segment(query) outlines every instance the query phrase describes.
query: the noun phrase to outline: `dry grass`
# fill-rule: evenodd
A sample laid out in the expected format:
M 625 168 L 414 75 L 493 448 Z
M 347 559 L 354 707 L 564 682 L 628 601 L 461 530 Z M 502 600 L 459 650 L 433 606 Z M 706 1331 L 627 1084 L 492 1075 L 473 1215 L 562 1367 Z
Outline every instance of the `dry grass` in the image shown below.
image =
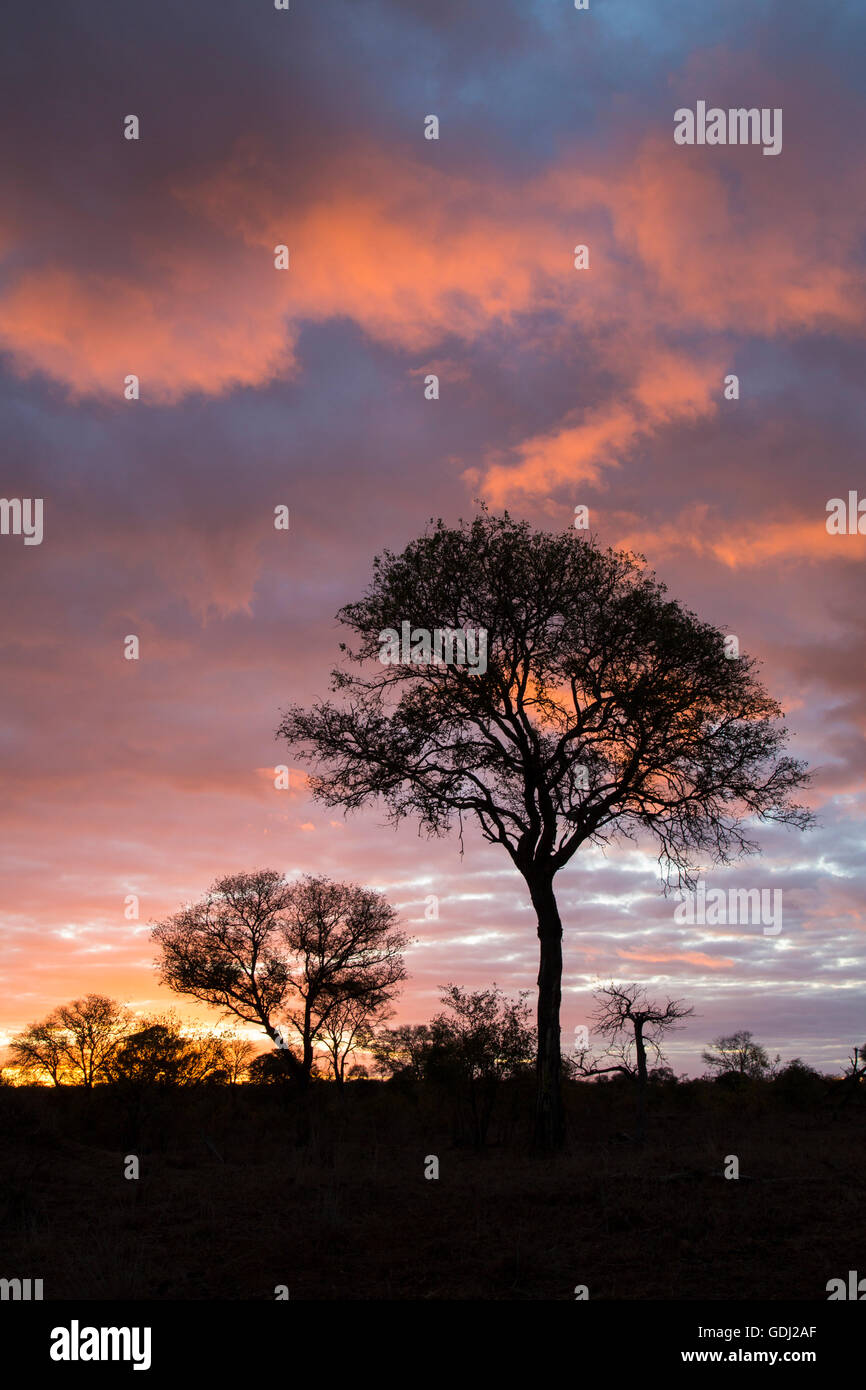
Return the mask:
M 359 1082 L 342 1099 L 328 1086 L 314 1090 L 307 1143 L 299 1142 L 297 1105 L 272 1089 L 217 1089 L 146 1097 L 138 1114 L 107 1092 L 0 1091 L 0 1244 L 4 1277 L 43 1277 L 49 1299 L 268 1300 L 285 1283 L 293 1300 L 374 1299 L 570 1300 L 577 1284 L 587 1284 L 591 1299 L 826 1299 L 826 1280 L 866 1266 L 861 1176 L 866 1106 L 791 1108 L 765 1090 L 739 1097 L 699 1083 L 654 1096 L 648 1142 L 641 1148 L 628 1138 L 631 1098 L 614 1087 L 573 1087 L 568 1091 L 570 1143 L 565 1154 L 548 1160 L 527 1157 L 521 1127 L 527 1096 L 505 1095 L 494 1144 L 481 1154 L 453 1144 L 450 1111 L 443 1097 Z M 123 1156 L 131 1152 L 141 1157 L 140 1181 L 123 1179 Z M 440 1159 L 440 1180 L 424 1180 L 424 1158 L 431 1153 Z M 740 1181 L 721 1177 L 729 1153 L 740 1158 Z

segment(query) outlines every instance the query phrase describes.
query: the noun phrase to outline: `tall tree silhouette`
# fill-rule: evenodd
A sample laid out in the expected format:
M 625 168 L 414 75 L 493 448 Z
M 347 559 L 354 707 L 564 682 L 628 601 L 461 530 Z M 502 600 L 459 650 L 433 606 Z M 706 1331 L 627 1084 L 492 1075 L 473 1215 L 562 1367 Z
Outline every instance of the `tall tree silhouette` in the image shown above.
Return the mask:
M 791 798 L 808 777 L 803 764 L 782 754 L 786 735 L 780 709 L 756 677 L 752 658 L 727 659 L 723 633 L 670 598 L 639 556 L 604 549 L 572 530 L 556 535 L 485 510 L 453 529 L 440 521 L 398 555 L 387 550 L 374 561 L 373 580 L 364 598 L 343 608 L 337 617 L 355 636 L 355 645 L 341 644 L 346 663 L 332 675 L 332 690 L 341 698 L 286 710 L 278 730 L 314 766 L 310 789 L 324 804 L 354 809 L 380 797 L 395 822 L 410 814 L 435 836 L 472 814 L 487 840 L 502 845 L 525 880 L 535 912 L 539 942 L 536 1142 L 547 1149 L 563 1141 L 560 1050 L 562 926 L 554 889 L 554 878 L 583 844 L 643 834 L 655 840 L 665 883 L 692 886 L 698 854 L 722 863 L 756 848 L 749 821 L 770 819 L 805 826 L 810 815 Z M 381 660 L 385 630 L 401 631 L 403 621 L 428 631 L 440 627 L 487 630 L 487 671 L 455 663 Z

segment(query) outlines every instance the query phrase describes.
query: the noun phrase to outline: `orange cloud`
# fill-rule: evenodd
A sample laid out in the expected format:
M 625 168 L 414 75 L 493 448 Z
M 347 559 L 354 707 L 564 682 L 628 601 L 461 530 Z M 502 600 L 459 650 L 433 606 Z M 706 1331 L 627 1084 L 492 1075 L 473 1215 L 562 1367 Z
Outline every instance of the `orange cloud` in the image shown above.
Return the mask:
M 714 515 L 706 504 L 696 504 L 684 509 L 667 523 L 648 527 L 644 524 L 626 525 L 617 533 L 616 546 L 659 557 L 685 551 L 714 560 L 731 569 L 750 567 L 781 559 L 823 561 L 840 559 L 861 560 L 866 556 L 866 535 L 832 536 L 826 530 L 826 512 L 806 518 L 795 514 L 776 520 L 757 519 L 750 521 L 739 515 L 732 523 Z
M 122 279 L 50 268 L 23 275 L 2 300 L 0 339 L 22 373 L 43 372 L 64 383 L 73 396 L 106 395 L 122 401 L 125 376 L 138 375 L 142 398 L 171 403 L 192 392 L 219 394 L 236 387 L 258 385 L 293 366 L 291 338 L 274 307 L 273 296 L 259 292 L 257 301 L 249 274 L 246 289 L 240 290 L 233 275 L 212 269 L 213 278 L 223 282 L 209 293 L 197 265 L 189 260 L 173 265 L 164 278 L 152 272 L 147 282 L 136 285 Z
M 21 372 L 45 371 L 77 395 L 104 395 L 120 402 L 124 375 L 138 374 L 145 398 L 173 402 L 194 391 L 217 396 L 239 386 L 258 386 L 296 369 L 294 346 L 301 323 L 348 316 L 373 338 L 409 353 L 433 352 L 447 335 L 473 341 L 495 325 L 532 335 L 530 316 L 544 313 L 554 323 L 553 336 L 580 334 L 613 377 L 612 398 L 583 413 L 573 410 L 553 429 L 517 444 L 512 458 L 490 457 L 483 472 L 483 490 L 496 502 L 565 482 L 593 481 L 647 437 L 669 425 L 713 414 L 728 353 L 721 343 L 700 358 L 665 342 L 667 332 L 781 334 L 828 328 L 862 333 L 864 293 L 858 260 L 866 181 L 810 169 L 811 199 L 803 200 L 797 166 L 767 171 L 759 161 L 706 160 L 653 132 L 617 165 L 587 171 L 585 155 L 562 154 L 557 167 L 521 184 L 481 168 L 473 181 L 378 147 L 356 147 L 330 164 L 304 202 L 275 167 L 247 145 L 235 150 L 222 169 L 190 184 L 165 188 L 167 229 L 157 244 L 139 246 L 140 276 L 129 280 L 49 265 L 18 273 L 3 296 L 0 341 Z M 198 221 L 203 237 L 171 242 L 172 210 Z M 591 246 L 591 270 L 574 271 L 571 248 L 580 240 Z M 274 270 L 274 246 L 289 245 L 291 269 Z
M 713 957 L 701 952 L 655 952 L 644 950 L 634 950 L 630 951 L 618 948 L 616 953 L 620 958 L 651 963 L 683 962 L 689 964 L 714 970 L 734 969 L 736 962 L 728 958 Z
M 574 423 L 565 422 L 555 431 L 526 440 L 515 452 L 517 463 L 492 462 L 484 476 L 484 493 L 493 504 L 501 504 L 517 492 L 538 494 L 560 483 L 599 482 L 604 467 L 617 467 L 617 456 L 630 451 L 641 438 L 670 423 L 692 420 L 715 413 L 721 376 L 718 366 L 696 364 L 692 359 L 669 353 L 656 354 L 638 375 L 626 399 L 587 413 L 586 418 Z

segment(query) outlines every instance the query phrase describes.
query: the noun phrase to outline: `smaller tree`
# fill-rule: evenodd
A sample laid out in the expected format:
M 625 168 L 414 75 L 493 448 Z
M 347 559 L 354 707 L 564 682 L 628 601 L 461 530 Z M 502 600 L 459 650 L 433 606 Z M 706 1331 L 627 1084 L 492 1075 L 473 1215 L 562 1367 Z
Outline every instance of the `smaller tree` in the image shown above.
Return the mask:
M 184 1029 L 179 1019 L 171 1013 L 141 1019 L 139 1028 L 125 1039 L 112 1060 L 109 1069 L 111 1079 L 118 1084 L 145 1086 L 178 1087 L 195 1085 L 204 1082 L 227 1083 L 230 1078 L 230 1062 L 226 1041 L 222 1036 L 205 1030 L 189 1031 Z
M 173 1012 L 140 1019 L 141 1026 L 126 1039 L 115 1055 L 110 1067 L 111 1080 L 130 1086 L 158 1086 L 163 1087 L 196 1086 L 202 1082 L 224 1084 L 231 1080 L 233 1065 L 227 1037 L 205 1029 L 187 1030 Z M 248 1041 L 244 1048 L 252 1050 Z
M 269 870 L 227 876 L 215 882 L 205 898 L 153 926 L 153 938 L 160 951 L 159 967 L 161 980 L 176 993 L 193 997 L 245 1022 L 260 1024 L 275 1046 L 283 1043 L 277 1024 L 291 986 L 281 928 L 291 897 L 291 887 L 279 872 Z M 286 1048 L 279 1063 L 296 1078 L 301 1074 L 300 1061 Z
M 131 1016 L 128 1010 L 107 996 L 91 994 L 56 1009 L 43 1020 L 12 1039 L 10 1047 L 13 1060 L 25 1077 L 50 1079 L 54 1085 L 69 1084 L 81 1085 L 90 1090 L 96 1083 L 109 1079 L 112 1060 L 131 1027 Z
M 63 1030 L 55 1013 L 44 1020 L 34 1023 L 10 1040 L 10 1061 L 21 1082 L 42 1082 L 48 1080 L 56 1087 L 63 1085 L 68 1073 Z
M 378 1075 L 413 1082 L 421 1082 L 427 1074 L 428 1057 L 434 1044 L 433 1034 L 428 1024 L 406 1024 L 391 1028 L 383 1028 L 363 1034 L 361 1048 L 373 1058 L 373 1069 Z
M 95 1082 L 109 1079 L 111 1060 L 130 1030 L 132 1016 L 128 1010 L 109 997 L 97 994 L 91 994 L 59 1009 L 58 1016 L 68 1038 L 67 1053 L 71 1069 L 85 1087 L 90 1090 Z
M 223 1053 L 224 1063 L 228 1076 L 229 1084 L 236 1085 L 247 1075 L 250 1063 L 255 1055 L 255 1048 L 250 1041 L 232 1031 L 219 1033 L 219 1039 Z
M 291 1079 L 291 1073 L 287 1071 L 283 1053 L 281 1049 L 271 1049 L 257 1053 L 250 1061 L 247 1068 L 248 1081 L 253 1085 L 287 1085 Z
M 321 1043 L 328 1057 L 333 1078 L 341 1090 L 347 1076 L 365 1074 L 364 1069 L 353 1064 L 352 1060 L 357 1054 L 368 1050 L 368 1044 L 376 1028 L 381 1026 L 394 1012 L 386 1002 L 374 1011 L 364 998 L 349 998 L 338 1001 L 335 1007 L 330 1011 L 321 1028 Z
M 649 1068 L 648 1081 L 650 1085 L 669 1086 L 677 1085 L 677 1078 L 672 1068 L 666 1065 L 661 1065 Z
M 597 1060 L 589 1049 L 581 1049 L 576 1056 L 576 1070 L 584 1077 L 614 1072 L 633 1078 L 637 1086 L 637 1137 L 643 1140 L 646 1128 L 646 1090 L 650 1077 L 648 1054 L 660 1065 L 653 1071 L 666 1071 L 661 1044 L 668 1033 L 679 1027 L 682 1021 L 694 1015 L 694 1009 L 677 1000 L 668 999 L 663 1005 L 650 1001 L 646 988 L 635 983 L 618 985 L 612 982 L 594 993 L 596 1003 L 593 1032 L 604 1038 L 607 1044 L 602 1060 Z M 604 1057 L 612 1059 L 608 1065 L 601 1065 Z
M 846 1069 L 839 1084 L 839 1098 L 836 1109 L 852 1100 L 859 1101 L 866 1100 L 866 1046 L 854 1045 L 849 1056 Z
M 702 1052 L 701 1057 L 712 1077 L 717 1080 L 725 1076 L 738 1076 L 741 1080 L 750 1079 L 759 1080 L 768 1078 L 773 1073 L 779 1057 L 772 1064 L 765 1049 L 755 1041 L 751 1031 L 742 1030 L 733 1034 L 716 1038 L 709 1049 Z
M 536 1040 L 526 990 L 514 1001 L 495 985 L 487 990 L 470 991 L 451 984 L 440 988 L 440 999 L 446 1007 L 428 1024 L 406 1025 L 381 1029 L 362 1038 L 361 1047 L 372 1056 L 374 1072 L 398 1082 L 423 1083 L 446 1090 L 453 1102 L 455 1134 L 459 1142 L 468 1138 L 478 1149 L 485 1145 L 494 1108 L 504 1083 L 521 1075 L 533 1075 Z
M 217 1084 L 228 1084 L 230 1080 L 231 1066 L 224 1035 L 204 1028 L 200 1028 L 193 1031 L 182 1030 L 182 1036 L 186 1049 L 187 1060 L 184 1072 L 183 1084 L 187 1085 L 200 1083 Z
M 128 1037 L 118 1049 L 112 1061 L 110 1070 L 111 1080 L 117 1084 L 127 1086 L 173 1086 L 179 1084 L 182 1077 L 185 1047 L 179 1032 L 165 1021 L 141 1019 L 142 1026 Z
M 854 1045 L 848 1061 L 848 1068 L 845 1075 L 855 1089 L 866 1079 L 866 1045 L 860 1046 Z
M 798 1056 L 786 1063 L 773 1078 L 773 1087 L 774 1093 L 793 1106 L 807 1107 L 823 1099 L 826 1092 L 825 1080 L 818 1071 L 802 1061 Z
M 491 989 L 471 991 L 450 984 L 441 989 L 440 997 L 447 1008 L 435 1016 L 430 1026 L 431 1044 L 426 1061 L 427 1074 L 451 1081 L 457 1106 L 456 1125 L 458 1136 L 468 1133 L 477 1149 L 485 1144 L 494 1107 L 503 1083 L 523 1073 L 532 1074 L 535 1061 L 536 1033 L 530 1022 L 531 1010 L 526 1001 L 529 991 L 521 991 L 517 1000 L 510 999 L 494 984 Z
M 398 929 L 396 913 L 379 892 L 310 875 L 290 884 L 276 871 L 262 870 L 218 879 L 205 898 L 153 927 L 153 936 L 160 949 L 161 980 L 175 991 L 200 999 L 244 1021 L 260 1023 L 278 1052 L 278 1064 L 305 1090 L 314 1072 L 316 1048 L 326 1028 L 346 1003 L 352 1002 L 357 1015 L 374 1016 L 387 1004 L 406 975 L 401 955 L 408 938 Z M 281 1032 L 284 1027 L 297 1046 L 293 1048 Z
M 300 1045 L 304 1075 L 311 1076 L 317 1044 L 322 1043 L 338 1069 L 360 1027 L 382 1015 L 407 975 L 402 956 L 409 939 L 397 926 L 397 914 L 381 894 L 353 884 L 335 883 L 323 877 L 307 876 L 294 886 L 282 929 L 289 957 L 289 978 L 298 1002 L 285 1010 L 285 1020 Z

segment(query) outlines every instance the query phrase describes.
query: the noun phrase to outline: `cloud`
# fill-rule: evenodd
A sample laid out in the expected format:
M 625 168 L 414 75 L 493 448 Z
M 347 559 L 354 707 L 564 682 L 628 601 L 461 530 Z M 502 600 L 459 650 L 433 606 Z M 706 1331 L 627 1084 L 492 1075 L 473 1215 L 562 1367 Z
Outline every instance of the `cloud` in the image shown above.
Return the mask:
M 657 964 L 672 962 L 680 962 L 711 970 L 728 970 L 736 968 L 737 962 L 733 959 L 713 957 L 701 952 L 654 952 L 650 950 L 625 950 L 618 947 L 616 954 L 618 958 Z

